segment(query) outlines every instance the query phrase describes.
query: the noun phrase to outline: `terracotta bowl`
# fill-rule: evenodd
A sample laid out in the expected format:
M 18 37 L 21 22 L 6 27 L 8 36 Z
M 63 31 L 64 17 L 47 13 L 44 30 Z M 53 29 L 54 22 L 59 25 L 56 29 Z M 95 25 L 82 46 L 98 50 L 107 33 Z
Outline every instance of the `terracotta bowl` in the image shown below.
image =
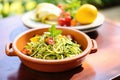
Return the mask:
M 37 34 L 43 34 L 43 32 L 48 31 L 48 28 L 33 29 L 26 31 L 22 33 L 18 36 L 15 39 L 12 43 L 8 43 L 6 46 L 5 51 L 6 49 L 6 54 L 9 56 L 18 56 L 24 65 L 25 65 L 30 68 L 38 71 L 51 72 L 59 72 L 69 70 L 74 68 L 80 65 L 81 65 L 81 64 L 87 55 L 91 53 L 95 53 L 97 50 L 97 45 L 95 40 L 89 38 L 89 36 L 88 36 L 84 33 L 83 32 L 65 27 L 64 28 L 60 27 L 60 29 L 58 26 L 58 29 L 62 30 L 62 34 L 67 35 L 72 35 L 73 38 L 80 44 L 83 51 L 81 54 L 73 57 L 60 60 L 46 60 L 33 58 L 22 53 L 21 51 L 26 44 L 29 40 L 32 37 Z

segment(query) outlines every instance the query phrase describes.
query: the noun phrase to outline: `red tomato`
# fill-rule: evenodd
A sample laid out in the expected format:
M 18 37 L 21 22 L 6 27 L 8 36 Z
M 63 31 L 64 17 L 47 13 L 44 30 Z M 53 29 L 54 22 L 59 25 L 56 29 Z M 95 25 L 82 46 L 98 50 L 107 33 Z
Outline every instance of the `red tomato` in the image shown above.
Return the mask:
M 68 35 L 66 36 L 72 40 L 73 39 L 71 35 Z
M 64 16 L 71 16 L 70 13 L 71 12 L 66 12 L 65 11 Z
M 66 26 L 70 26 L 71 24 L 71 16 L 66 16 L 65 19 Z
M 70 26 L 71 25 L 71 21 L 72 19 L 70 15 L 70 12 L 66 12 L 62 14 L 61 15 L 58 20 L 59 25 L 62 26 L 67 25 L 65 26 Z
M 62 8 L 62 5 L 60 4 L 58 4 L 57 7 Z
M 27 55 L 28 54 L 28 50 L 26 49 L 24 49 L 21 51 L 22 53 Z
M 45 40 L 46 43 L 50 45 L 54 45 L 54 41 L 53 38 L 51 38 L 47 37 Z
M 58 20 L 58 22 L 60 26 L 64 26 L 66 22 L 65 19 L 66 18 L 60 17 Z
M 62 12 L 60 13 L 64 13 L 64 10 L 63 5 L 59 4 L 56 6 L 61 9 Z

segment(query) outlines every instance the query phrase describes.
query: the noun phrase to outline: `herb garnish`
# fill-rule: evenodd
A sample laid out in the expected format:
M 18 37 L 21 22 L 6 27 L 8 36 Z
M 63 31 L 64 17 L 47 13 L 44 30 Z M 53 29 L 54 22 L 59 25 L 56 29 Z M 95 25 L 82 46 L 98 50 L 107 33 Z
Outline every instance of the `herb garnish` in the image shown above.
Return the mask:
M 62 31 L 55 28 L 57 27 L 54 25 L 53 25 L 47 30 L 51 33 L 50 36 L 54 37 L 62 33 Z

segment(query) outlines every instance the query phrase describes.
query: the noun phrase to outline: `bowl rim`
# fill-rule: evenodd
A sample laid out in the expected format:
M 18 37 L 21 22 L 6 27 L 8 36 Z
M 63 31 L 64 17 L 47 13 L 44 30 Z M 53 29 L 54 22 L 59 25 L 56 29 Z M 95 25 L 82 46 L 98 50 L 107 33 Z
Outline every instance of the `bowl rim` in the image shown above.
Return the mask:
M 21 59 L 25 59 L 25 60 L 38 63 L 49 64 L 60 64 L 65 63 L 69 61 L 69 62 L 74 60 L 78 60 L 77 59 L 85 57 L 91 50 L 92 48 L 92 42 L 89 36 L 83 32 L 78 30 L 66 27 L 57 27 L 57 29 L 67 29 L 75 31 L 81 34 L 86 37 L 87 42 L 88 40 L 88 45 L 86 49 L 80 54 L 79 55 L 67 58 L 58 60 L 49 60 L 39 59 L 28 56 L 24 54 L 18 49 L 17 50 L 16 43 L 19 38 L 27 33 L 31 32 L 32 31 L 43 29 L 48 29 L 46 27 L 44 28 L 37 28 L 28 30 L 18 35 L 13 42 L 13 49 L 15 52 L 16 56 L 17 56 Z

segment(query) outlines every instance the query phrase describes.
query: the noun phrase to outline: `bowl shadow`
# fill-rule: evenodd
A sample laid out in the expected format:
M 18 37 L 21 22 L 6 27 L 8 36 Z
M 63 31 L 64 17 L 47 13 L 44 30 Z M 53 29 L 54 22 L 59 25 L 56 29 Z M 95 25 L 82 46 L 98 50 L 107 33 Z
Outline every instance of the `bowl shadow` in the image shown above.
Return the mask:
M 75 68 L 68 71 L 60 72 L 46 72 L 36 71 L 27 67 L 22 63 L 21 63 L 19 68 L 18 71 L 8 77 L 8 80 L 82 80 L 80 79 L 85 80 L 92 77 L 93 78 L 95 74 L 95 72 L 89 64 L 81 65 Z
M 95 31 L 87 32 L 86 34 L 92 39 L 96 39 L 98 36 L 98 31 L 96 29 Z
M 23 64 L 21 64 L 18 74 L 18 80 L 69 80 L 72 76 L 73 75 L 77 73 L 82 71 L 83 69 L 82 65 L 78 66 L 78 67 L 68 71 L 62 72 L 46 72 L 36 71 L 31 69 L 27 67 Z

